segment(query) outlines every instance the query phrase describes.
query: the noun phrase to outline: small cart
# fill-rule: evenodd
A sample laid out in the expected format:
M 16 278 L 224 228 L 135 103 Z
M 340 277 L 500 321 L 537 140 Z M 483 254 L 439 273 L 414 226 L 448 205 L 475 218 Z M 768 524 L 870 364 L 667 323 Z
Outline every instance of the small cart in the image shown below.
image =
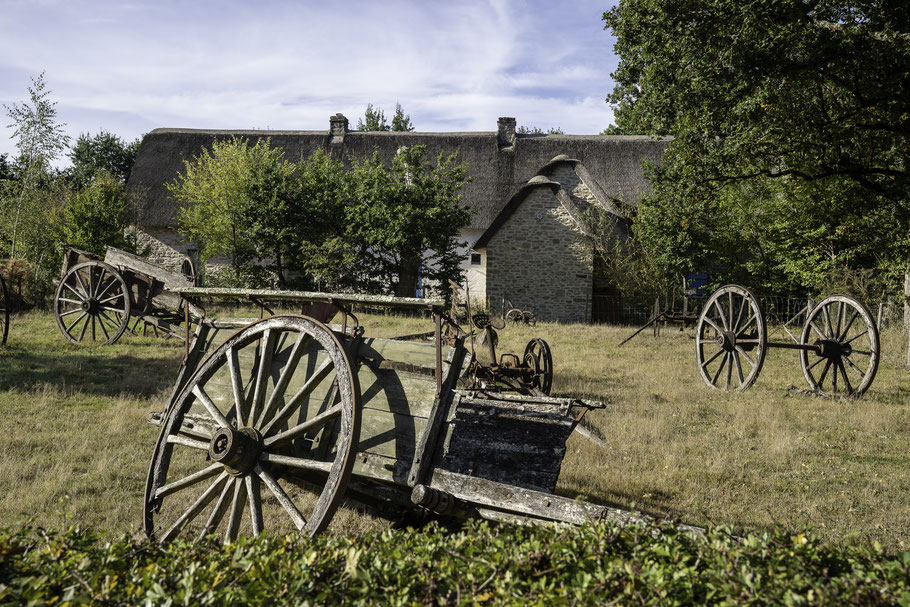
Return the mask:
M 257 535 L 265 529 L 314 534 L 325 528 L 343 499 L 353 499 L 388 513 L 421 508 L 441 514 L 516 522 L 556 522 L 576 524 L 602 519 L 630 520 L 631 513 L 554 494 L 569 436 L 586 411 L 605 406 L 595 401 L 549 397 L 530 384 L 503 394 L 489 381 L 496 375 L 478 373 L 473 355 L 465 346 L 466 336 L 438 300 L 280 291 L 185 288 L 174 290 L 202 313 L 166 410 L 149 416 L 161 429 L 151 460 L 144 500 L 144 531 L 158 541 L 219 534 L 228 542 L 242 534 Z M 354 306 L 426 312 L 434 320 L 429 339 L 406 340 L 370 337 L 352 312 Z M 301 307 L 301 315 L 276 315 L 257 320 L 205 319 L 203 301 L 209 299 L 249 301 L 267 311 L 272 301 Z M 510 387 L 522 374 L 508 373 Z
M 196 277 L 174 272 L 151 263 L 136 255 L 109 246 L 103 261 L 93 254 L 65 244 L 63 250 L 64 261 L 54 301 L 54 310 L 57 324 L 64 337 L 73 342 L 95 342 L 109 344 L 116 342 L 128 327 L 133 332 L 152 330 L 156 334 L 183 337 L 181 326 L 187 316 L 183 301 L 172 289 L 193 286 Z M 129 327 L 131 318 L 134 326 Z

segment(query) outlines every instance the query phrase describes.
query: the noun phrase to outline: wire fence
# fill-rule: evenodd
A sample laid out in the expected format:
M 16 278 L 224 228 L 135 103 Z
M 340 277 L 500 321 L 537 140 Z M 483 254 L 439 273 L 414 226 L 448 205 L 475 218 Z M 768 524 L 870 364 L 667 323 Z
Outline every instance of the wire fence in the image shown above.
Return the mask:
M 605 295 L 594 295 L 592 302 L 592 316 L 594 323 L 641 326 L 662 314 L 661 323 L 681 325 L 695 324 L 709 295 L 684 298 L 667 296 L 652 298 L 629 298 Z M 805 322 L 807 313 L 821 299 L 773 294 L 756 294 L 765 315 L 768 328 L 785 326 L 800 329 Z M 886 328 L 894 323 L 902 323 L 903 306 L 890 297 L 878 301 L 864 302 L 880 328 Z

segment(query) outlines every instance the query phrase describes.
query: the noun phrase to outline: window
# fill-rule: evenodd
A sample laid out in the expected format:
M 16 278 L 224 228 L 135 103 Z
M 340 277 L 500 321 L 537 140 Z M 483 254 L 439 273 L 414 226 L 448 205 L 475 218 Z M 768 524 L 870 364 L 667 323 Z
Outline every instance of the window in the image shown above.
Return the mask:
M 470 257 L 470 261 L 471 265 L 480 265 L 481 263 L 481 254 L 479 253 L 472 253 Z

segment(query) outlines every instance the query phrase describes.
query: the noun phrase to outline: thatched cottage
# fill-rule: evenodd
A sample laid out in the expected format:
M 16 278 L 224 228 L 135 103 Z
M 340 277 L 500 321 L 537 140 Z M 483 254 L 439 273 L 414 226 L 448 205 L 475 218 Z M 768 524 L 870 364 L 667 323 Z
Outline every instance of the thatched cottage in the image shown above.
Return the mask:
M 635 136 L 517 135 L 515 118 L 500 118 L 496 132 L 440 133 L 350 131 L 347 119 L 339 114 L 330 118 L 329 131 L 296 131 L 156 129 L 144 137 L 128 185 L 140 201 L 139 241 L 154 262 L 178 269 L 183 257 L 194 248 L 175 232 L 177 208 L 166 187 L 193 157 L 214 140 L 239 136 L 255 139 L 267 137 L 290 158 L 308 156 L 319 148 L 344 157 L 365 158 L 377 150 L 387 163 L 402 146 L 425 145 L 429 157 L 458 151 L 459 159 L 467 162 L 472 181 L 463 188 L 464 203 L 477 210 L 461 235 L 467 245 L 464 262 L 472 298 L 485 300 L 497 311 L 505 297 L 520 306 L 534 308 L 539 318 L 572 322 L 598 321 L 594 297 L 596 283 L 592 243 L 580 220 L 590 203 L 614 211 L 618 203 L 635 204 L 648 186 L 642 175 L 642 160 L 658 161 L 669 140 Z

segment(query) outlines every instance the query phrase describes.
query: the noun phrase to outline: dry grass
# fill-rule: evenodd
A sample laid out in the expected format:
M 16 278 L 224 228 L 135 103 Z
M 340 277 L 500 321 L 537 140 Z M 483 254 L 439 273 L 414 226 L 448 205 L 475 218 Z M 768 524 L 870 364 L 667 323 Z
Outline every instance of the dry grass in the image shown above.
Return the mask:
M 795 528 L 807 524 L 835 542 L 853 536 L 905 549 L 910 536 L 910 515 L 907 437 L 910 433 L 910 411 L 901 363 L 906 342 L 897 332 L 883 336 L 884 357 L 877 378 L 865 398 L 851 402 L 787 393 L 787 387 L 805 387 L 795 351 L 771 350 L 758 382 L 746 393 L 722 393 L 705 387 L 696 371 L 692 332 L 666 331 L 656 338 L 645 332 L 619 349 L 616 345 L 632 331 L 628 328 L 572 325 L 540 325 L 536 328 L 510 327 L 501 333 L 500 350 L 522 353 L 528 340 L 539 336 L 550 342 L 555 362 L 554 394 L 597 398 L 609 404 L 606 410 L 590 412 L 589 421 L 601 431 L 610 447 L 606 450 L 577 435 L 571 438 L 558 491 L 674 517 L 693 524 L 726 524 L 751 529 L 782 525 Z M 31 518 L 40 524 L 60 526 L 62 518 L 115 532 L 136 532 L 140 529 L 142 492 L 157 429 L 144 422 L 146 413 L 163 407 L 184 349 L 179 341 L 132 337 L 112 346 L 87 347 L 68 344 L 58 333 L 51 315 L 32 314 L 14 318 L 8 344 L 0 353 L 0 519 L 8 525 Z M 388 336 L 430 329 L 429 321 L 388 316 L 361 316 L 370 336 Z M 340 513 L 335 526 L 354 532 L 379 521 L 349 512 Z

